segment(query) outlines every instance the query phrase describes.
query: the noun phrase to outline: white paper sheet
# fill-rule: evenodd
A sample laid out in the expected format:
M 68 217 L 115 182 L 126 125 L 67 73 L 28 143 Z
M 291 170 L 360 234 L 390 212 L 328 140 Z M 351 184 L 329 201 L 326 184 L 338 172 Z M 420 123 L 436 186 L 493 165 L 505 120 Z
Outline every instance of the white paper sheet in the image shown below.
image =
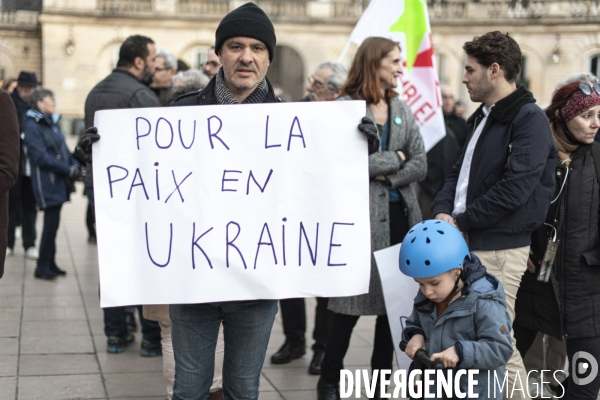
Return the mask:
M 411 361 L 399 348 L 399 344 L 401 340 L 402 328 L 400 319 L 411 315 L 413 308 L 413 301 L 419 291 L 419 287 L 413 278 L 408 277 L 401 273 L 399 267 L 399 256 L 401 243 L 393 246 L 374 252 L 379 274 L 381 279 L 387 313 L 394 343 L 399 369 L 408 369 Z
M 355 295 L 368 292 L 370 249 L 368 153 L 365 136 L 356 129 L 365 112 L 365 103 L 361 101 L 177 107 L 99 111 L 94 118 L 102 139 L 93 146 L 93 170 L 100 270 L 101 306 L 106 307 L 139 304 L 199 303 L 220 301 L 320 296 L 327 297 Z

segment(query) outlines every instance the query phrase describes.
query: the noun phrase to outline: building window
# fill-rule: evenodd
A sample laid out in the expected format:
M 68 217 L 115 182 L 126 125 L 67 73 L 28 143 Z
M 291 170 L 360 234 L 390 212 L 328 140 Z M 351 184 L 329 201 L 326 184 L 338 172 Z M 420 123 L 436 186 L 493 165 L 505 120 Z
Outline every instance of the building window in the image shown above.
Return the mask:
M 522 56 L 522 66 L 521 71 L 517 77 L 516 82 L 517 86 L 523 85 L 527 89 L 529 89 L 529 85 L 530 83 L 527 71 L 527 58 L 526 56 Z
M 110 66 L 111 70 L 115 68 L 116 68 L 117 64 L 119 60 L 120 46 L 121 48 L 122 43 L 116 43 L 118 44 L 113 44 L 111 50 L 111 62 Z
M 590 73 L 599 78 L 600 78 L 600 54 L 596 54 L 590 57 L 589 70 Z
M 206 46 L 202 46 L 194 49 L 193 52 L 192 58 L 194 66 L 193 64 L 192 68 L 195 69 L 202 70 L 203 65 L 207 62 L 208 55 L 208 51 L 210 47 Z

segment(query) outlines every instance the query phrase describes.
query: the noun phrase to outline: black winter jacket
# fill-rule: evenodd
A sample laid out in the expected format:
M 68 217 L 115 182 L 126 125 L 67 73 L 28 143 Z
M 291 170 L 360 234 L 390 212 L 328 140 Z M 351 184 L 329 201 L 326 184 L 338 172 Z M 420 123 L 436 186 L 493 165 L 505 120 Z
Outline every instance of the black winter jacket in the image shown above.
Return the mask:
M 565 337 L 570 339 L 596 337 L 600 336 L 600 242 L 599 221 L 600 189 L 594 161 L 592 155 L 592 146 L 582 146 L 574 152 L 565 188 L 566 192 L 564 201 L 558 208 L 559 221 L 563 221 L 562 231 L 559 235 L 559 246 L 549 283 L 537 282 L 537 272 L 547 244 L 547 230 L 544 226 L 532 234 L 532 253 L 530 257 L 536 266 L 536 273 L 526 272 L 522 279 L 516 302 L 516 317 L 515 324 L 560 338 Z M 555 164 L 556 196 L 565 175 L 565 168 L 559 163 Z M 549 221 L 554 219 L 556 206 L 549 211 Z
M 17 112 L 17 116 L 19 124 L 19 128 L 20 132 L 23 132 L 23 119 L 26 113 L 30 108 L 27 102 L 20 97 L 16 88 L 10 95 L 14 103 Z
M 103 80 L 96 85 L 87 96 L 85 104 L 85 122 L 86 128 L 94 126 L 94 116 L 96 111 L 110 109 L 140 108 L 145 107 L 160 107 L 158 99 L 152 90 L 147 86 L 141 82 L 132 74 L 124 69 L 116 68 Z
M 495 104 L 490 113 L 474 151 L 467 193 L 466 211 L 456 217 L 457 226 L 469 235 L 470 250 L 498 250 L 522 247 L 530 244 L 530 236 L 544 221 L 554 189 L 554 169 L 557 157 L 557 150 L 552 138 L 548 121 L 543 111 L 537 106 L 531 93 L 521 86 L 515 91 Z M 443 188 L 432 205 L 432 215 L 439 213 L 452 214 L 459 175 L 467 147 L 466 143 L 460 159 L 455 165 Z M 470 139 L 483 116 L 482 105 L 469 119 Z
M 86 129 L 94 126 L 94 117 L 96 111 L 111 109 L 140 108 L 149 107 L 160 107 L 158 99 L 152 90 L 147 86 L 141 82 L 132 74 L 124 69 L 116 68 L 104 79 L 100 82 L 91 90 L 86 99 L 85 106 L 85 125 Z M 92 167 L 89 163 L 86 167 L 87 171 L 85 181 L 86 187 L 91 187 L 93 183 Z
M 23 120 L 25 113 L 29 110 L 29 106 L 27 102 L 20 97 L 16 88 L 10 95 L 10 96 L 14 103 L 17 113 L 17 117 L 19 125 L 19 134 L 23 133 Z M 20 142 L 20 157 L 19 172 L 19 176 L 23 176 L 25 175 L 27 159 L 22 136 Z M 19 183 L 14 189 L 18 191 L 17 197 L 20 197 L 20 192 L 21 188 Z

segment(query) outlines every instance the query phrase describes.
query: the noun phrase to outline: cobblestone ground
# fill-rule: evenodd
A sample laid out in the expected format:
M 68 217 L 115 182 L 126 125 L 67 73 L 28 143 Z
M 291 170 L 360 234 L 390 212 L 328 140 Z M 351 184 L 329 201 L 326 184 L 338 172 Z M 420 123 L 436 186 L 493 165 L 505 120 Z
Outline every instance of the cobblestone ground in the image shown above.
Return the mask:
M 0 281 L 0 400 L 11 399 L 25 400 L 44 399 L 164 399 L 166 394 L 162 376 L 162 358 L 142 358 L 138 352 L 141 335 L 138 329 L 136 345 L 117 355 L 106 353 L 102 311 L 99 306 L 97 250 L 96 245 L 88 243 L 85 225 L 85 209 L 88 201 L 81 194 L 83 188 L 78 186 L 78 192 L 72 196 L 72 202 L 64 205 L 57 240 L 57 263 L 68 274 L 52 282 L 34 278 L 35 261 L 25 260 L 20 238 L 16 243 L 15 254 L 7 259 L 4 276 Z M 307 371 L 312 353 L 307 348 L 307 355 L 284 366 L 270 365 L 269 358 L 284 341 L 279 315 L 272 332 L 264 368 L 261 376 L 260 399 L 316 399 L 315 389 L 318 377 L 309 375 Z M 346 359 L 346 367 L 351 369 L 364 368 L 369 364 L 374 324 L 374 317 L 362 317 L 357 326 Z M 307 301 L 308 321 L 307 345 L 312 345 L 311 336 L 315 302 L 311 299 Z M 38 214 L 38 245 L 43 214 Z

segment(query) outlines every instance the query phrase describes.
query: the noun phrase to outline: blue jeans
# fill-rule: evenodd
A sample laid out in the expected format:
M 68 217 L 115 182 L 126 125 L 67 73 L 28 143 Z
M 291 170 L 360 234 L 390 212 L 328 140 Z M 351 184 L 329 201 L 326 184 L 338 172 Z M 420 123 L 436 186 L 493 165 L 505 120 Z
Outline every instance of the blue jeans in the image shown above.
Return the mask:
M 117 337 L 124 338 L 128 333 L 125 316 L 127 307 L 109 307 L 103 308 L 104 320 L 104 332 L 107 337 Z M 158 322 L 145 319 L 143 316 L 142 306 L 133 306 L 138 309 L 138 314 L 140 321 L 142 334 L 142 338 L 152 343 L 159 343 L 161 340 L 160 327 Z
M 203 400 L 207 398 L 213 380 L 215 351 L 220 323 L 223 323 L 225 343 L 223 373 L 223 389 L 225 399 L 240 400 L 245 399 L 254 400 L 259 398 L 259 380 L 277 308 L 277 300 L 256 300 L 254 301 L 238 301 L 214 303 L 170 305 L 170 314 L 172 325 L 172 339 L 175 357 L 175 379 L 173 400 Z

